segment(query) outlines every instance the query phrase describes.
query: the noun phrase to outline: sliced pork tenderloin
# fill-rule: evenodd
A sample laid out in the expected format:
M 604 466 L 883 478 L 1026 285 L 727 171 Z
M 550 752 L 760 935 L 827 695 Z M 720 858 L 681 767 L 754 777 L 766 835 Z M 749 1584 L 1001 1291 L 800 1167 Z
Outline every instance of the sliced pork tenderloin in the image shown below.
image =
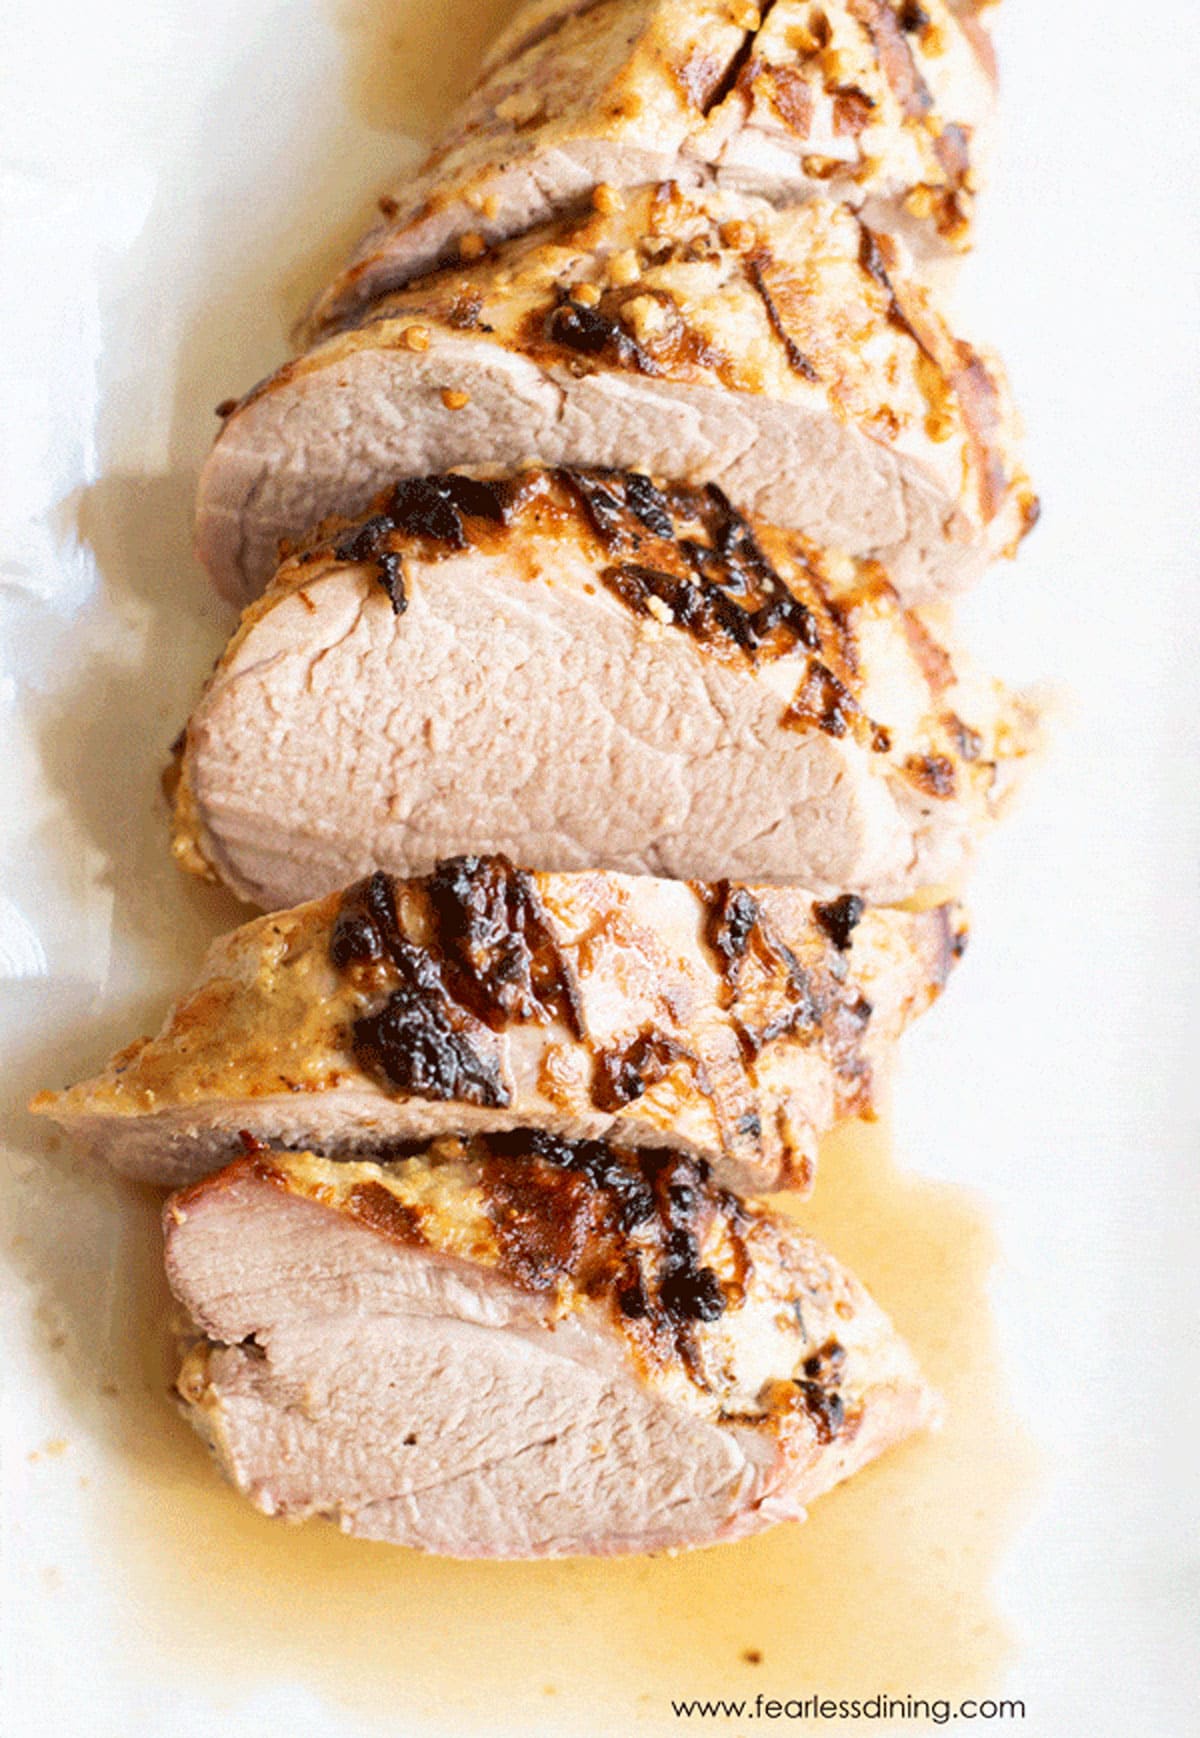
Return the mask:
M 295 1520 L 325 1515 L 350 1534 L 465 1558 L 530 1558 L 672 1550 L 736 1539 L 803 1516 L 806 1504 L 935 1418 L 935 1402 L 891 1324 L 855 1279 L 789 1221 L 714 1187 L 692 1159 L 513 1139 L 473 1142 L 382 1166 L 261 1150 L 170 1199 L 164 1215 L 169 1283 L 197 1326 L 176 1386 L 187 1411 L 230 1480 L 261 1511 Z
M 98 1078 L 33 1101 L 83 1148 L 134 1177 L 174 1185 L 194 1179 L 239 1151 L 243 1134 L 275 1144 L 378 1156 L 400 1144 L 446 1134 L 533 1126 L 570 1138 L 610 1138 L 641 1147 L 679 1146 L 710 1163 L 723 1183 L 754 1190 L 808 1184 L 818 1134 L 842 1118 L 871 1112 L 873 1078 L 903 1027 L 936 998 L 964 944 L 963 919 L 950 905 L 918 913 L 864 910 L 854 898 L 824 904 L 805 892 L 719 884 L 712 888 L 603 874 L 529 875 L 493 858 L 448 862 L 423 881 L 394 881 L 380 872 L 343 894 L 255 921 L 214 944 L 198 983 L 175 1004 L 159 1036 L 129 1045 Z
M 995 70 L 986 34 L 966 29 L 944 0 L 825 0 L 766 0 L 761 7 L 722 0 L 560 0 L 551 8 L 536 0 L 520 10 L 489 55 L 476 86 L 437 140 L 422 171 L 380 201 L 383 216 L 315 305 L 306 330 L 310 339 L 415 277 L 564 215 L 602 187 L 618 190 L 672 178 L 688 189 L 715 184 L 785 202 L 819 196 L 847 201 L 882 228 L 903 233 L 918 253 L 936 258 L 967 246 L 981 132 L 991 119 Z
M 496 851 L 549 870 L 597 867 L 699 879 L 795 880 L 828 898 L 847 891 L 879 902 L 955 877 L 984 825 L 997 813 L 1034 738 L 1030 707 L 967 669 L 916 615 L 904 612 L 878 568 L 819 553 L 798 536 L 744 520 L 715 488 L 657 487 L 641 474 L 525 472 L 505 483 L 449 475 L 400 483 L 362 524 L 344 525 L 287 564 L 263 599 L 249 608 L 184 734 L 176 807 L 176 851 L 184 865 L 219 876 L 239 895 L 269 909 L 326 893 L 374 867 L 415 874 L 462 850 Z
M 618 466 L 721 487 L 740 507 L 851 555 L 881 559 L 907 602 L 925 599 L 966 586 L 992 557 L 1013 547 L 1037 510 L 1013 451 L 1013 419 L 998 368 L 949 332 L 926 293 L 895 268 L 896 251 L 841 205 L 817 200 L 789 213 L 731 194 L 689 195 L 668 184 L 632 193 L 621 208 L 570 217 L 469 266 L 436 274 L 373 306 L 360 324 L 330 338 L 262 383 L 229 413 L 201 477 L 197 548 L 220 591 L 239 603 L 259 594 L 277 566 L 281 544 L 295 544 L 328 514 L 359 514 L 394 479 L 474 466 L 503 471 L 528 464 Z

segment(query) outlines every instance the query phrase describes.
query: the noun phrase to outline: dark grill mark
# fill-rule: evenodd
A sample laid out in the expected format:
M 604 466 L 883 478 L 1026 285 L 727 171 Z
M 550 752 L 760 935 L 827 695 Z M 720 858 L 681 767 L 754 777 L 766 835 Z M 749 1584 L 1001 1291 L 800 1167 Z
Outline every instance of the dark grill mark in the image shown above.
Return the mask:
M 723 74 L 698 104 L 703 114 L 707 117 L 727 99 L 737 87 L 751 60 L 759 31 L 763 28 L 776 0 L 764 0 L 759 9 L 759 24 L 755 29 L 746 31 L 742 42 L 728 64 Z
M 596 357 L 610 351 L 618 366 L 631 367 L 642 373 L 654 374 L 659 372 L 657 366 L 614 315 L 600 307 L 593 308 L 582 305 L 567 297 L 551 310 L 545 322 L 545 335 L 551 342 L 585 356 Z
M 545 1130 L 517 1130 L 490 1134 L 484 1139 L 488 1150 L 497 1157 L 511 1159 L 534 1155 L 568 1170 L 580 1172 L 595 1189 L 604 1191 L 611 1197 L 620 1229 L 627 1232 L 651 1218 L 655 1211 L 654 1193 L 634 1152 L 602 1141 L 572 1141 Z
M 771 328 L 784 348 L 789 367 L 798 375 L 813 384 L 819 383 L 820 375 L 812 361 L 800 349 L 786 328 L 765 278 L 764 264 L 770 264 L 769 257 L 761 252 L 750 257 L 746 264 L 746 275 L 762 302 Z
M 399 535 L 435 544 L 437 554 L 464 551 L 470 541 L 464 520 L 471 516 L 496 524 L 506 524 L 521 490 L 518 482 L 486 481 L 450 474 L 402 479 L 383 500 L 379 510 L 334 545 L 333 553 L 337 560 L 376 563 L 378 578 L 398 615 L 407 607 L 402 553 L 391 546 L 393 538 Z
M 396 958 L 406 945 L 399 928 L 391 880 L 380 870 L 348 889 L 343 896 L 331 931 L 330 958 L 337 969 L 344 972 L 361 965 L 379 965 Z
M 330 957 L 338 971 L 354 975 L 365 987 L 400 979 L 379 1009 L 353 1019 L 350 1044 L 356 1057 L 367 1073 L 415 1096 L 444 1100 L 459 1099 L 496 1108 L 510 1101 L 495 1057 L 480 1049 L 469 1032 L 466 1014 L 450 995 L 436 959 L 407 940 L 400 930 L 391 878 L 379 871 L 344 894 L 331 932 Z
M 911 338 L 923 354 L 928 354 L 925 344 L 902 310 L 890 278 L 880 239 L 867 225 L 860 220 L 859 264 L 875 281 L 889 298 L 886 313 L 890 323 Z
M 837 1436 L 845 1419 L 845 1406 L 840 1394 L 826 1390 L 816 1383 L 801 1381 L 796 1384 L 806 1409 L 814 1424 L 818 1441 L 826 1445 Z

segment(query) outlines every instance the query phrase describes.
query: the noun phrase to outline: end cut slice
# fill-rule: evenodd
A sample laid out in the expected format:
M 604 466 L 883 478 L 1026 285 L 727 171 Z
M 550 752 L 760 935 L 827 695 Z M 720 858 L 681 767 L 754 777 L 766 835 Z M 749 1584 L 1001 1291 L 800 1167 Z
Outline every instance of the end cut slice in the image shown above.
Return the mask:
M 934 1418 L 935 1404 L 906 1347 L 862 1286 L 790 1221 L 716 1190 L 692 1160 L 670 1153 L 646 1159 L 597 1146 L 571 1149 L 479 1140 L 382 1166 L 260 1150 L 170 1200 L 165 1213 L 167 1275 L 197 1330 L 177 1383 L 185 1408 L 231 1481 L 263 1512 L 296 1520 L 325 1515 L 350 1534 L 465 1558 L 533 1558 L 672 1550 L 746 1537 L 784 1519 Z

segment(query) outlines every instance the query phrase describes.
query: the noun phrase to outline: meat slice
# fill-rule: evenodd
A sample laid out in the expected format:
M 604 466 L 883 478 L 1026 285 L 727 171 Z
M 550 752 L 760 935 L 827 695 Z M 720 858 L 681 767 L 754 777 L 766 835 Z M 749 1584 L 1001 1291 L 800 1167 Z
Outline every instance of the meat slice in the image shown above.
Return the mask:
M 186 729 L 177 799 L 176 851 L 184 865 L 218 875 L 238 894 L 269 909 L 325 893 L 378 865 L 399 873 L 425 873 L 440 857 L 480 848 L 553 870 L 594 867 L 684 877 L 797 881 L 828 898 L 846 891 L 885 901 L 955 876 L 983 825 L 996 813 L 1033 738 L 1030 707 L 963 669 L 915 614 L 904 612 L 877 568 L 818 552 L 799 537 L 741 517 L 715 488 L 657 487 L 642 474 L 526 472 L 504 483 L 452 475 L 401 482 L 363 523 L 344 526 L 288 563 L 243 620 Z
M 673 1153 L 640 1159 L 596 1144 L 570 1149 L 482 1140 L 384 1165 L 260 1151 L 170 1199 L 165 1212 L 167 1273 L 201 1336 L 185 1357 L 177 1388 L 229 1479 L 263 1512 L 295 1520 L 327 1515 L 347 1533 L 459 1557 L 522 1558 L 657 1551 L 733 1540 L 803 1516 L 804 1505 L 934 1418 L 936 1406 L 907 1349 L 863 1287 L 790 1221 L 714 1188 L 694 1161 Z
M 966 29 L 944 0 L 824 0 L 765 0 L 762 6 L 719 0 L 558 0 L 550 7 L 537 0 L 521 9 L 487 58 L 480 80 L 433 147 L 423 170 L 380 201 L 383 216 L 316 304 L 309 321 L 310 337 L 427 271 L 559 217 L 603 186 L 619 190 L 670 178 L 691 189 L 715 184 L 782 202 L 821 196 L 847 201 L 885 229 L 902 231 L 919 252 L 937 258 L 968 243 L 980 138 L 994 107 L 994 66 L 986 34 Z
M 197 548 L 221 592 L 238 602 L 259 594 L 277 565 L 281 541 L 295 543 L 330 513 L 356 515 L 394 479 L 475 466 L 501 471 L 529 464 L 618 466 L 721 487 L 739 506 L 829 547 L 881 560 L 907 602 L 964 587 L 993 556 L 1014 546 L 1036 509 L 1013 453 L 1011 412 L 998 369 L 949 332 L 926 294 L 896 269 L 897 251 L 843 206 L 817 200 L 789 213 L 731 194 L 689 195 L 670 185 L 632 193 L 621 208 L 576 215 L 461 269 L 444 271 L 372 306 L 362 323 L 323 342 L 254 389 L 227 417 L 200 480 Z
M 641 1147 L 677 1146 L 711 1163 L 722 1181 L 750 1190 L 807 1184 L 818 1134 L 840 1118 L 870 1112 L 874 1072 L 904 1026 L 936 998 L 964 944 L 964 923 L 951 905 L 916 913 L 866 910 L 852 898 L 821 904 L 805 892 L 719 884 L 711 888 L 594 873 L 566 876 L 521 873 L 499 859 L 466 858 L 444 864 L 429 878 L 402 883 L 378 873 L 343 894 L 252 922 L 214 944 L 198 983 L 175 1004 L 161 1033 L 118 1052 L 100 1077 L 33 1101 L 87 1150 L 134 1177 L 174 1185 L 193 1180 L 239 1151 L 244 1134 L 279 1145 L 381 1156 L 403 1143 L 449 1134 L 533 1126 L 570 1138 L 610 1138 Z

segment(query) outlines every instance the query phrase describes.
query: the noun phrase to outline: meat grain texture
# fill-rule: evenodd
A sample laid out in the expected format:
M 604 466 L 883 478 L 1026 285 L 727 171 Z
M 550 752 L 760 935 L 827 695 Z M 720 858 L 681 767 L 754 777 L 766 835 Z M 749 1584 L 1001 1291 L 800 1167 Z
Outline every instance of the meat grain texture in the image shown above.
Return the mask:
M 879 559 L 905 602 L 916 603 L 962 589 L 997 555 L 1012 550 L 1036 515 L 1036 502 L 1016 454 L 1014 419 L 999 366 L 950 332 L 925 289 L 903 273 L 894 244 L 870 231 L 846 206 L 821 199 L 782 213 L 760 200 L 716 192 L 688 194 L 670 184 L 635 191 L 618 208 L 575 215 L 372 304 L 360 323 L 336 333 L 259 385 L 227 415 L 200 482 L 196 546 L 220 591 L 240 603 L 259 595 L 278 564 L 281 546 L 296 545 L 328 514 L 356 515 L 396 479 L 474 466 L 503 471 L 526 465 L 617 467 L 720 488 L 739 508 L 853 557 Z
M 467 1558 L 529 1558 L 668 1550 L 745 1537 L 781 1520 L 802 1518 L 807 1503 L 934 1417 L 935 1404 L 904 1345 L 864 1289 L 792 1223 L 714 1188 L 693 1161 L 663 1154 L 650 1163 L 600 1147 L 551 1150 L 517 1139 L 496 1146 L 476 1140 L 386 1165 L 259 1150 L 169 1201 L 165 1214 L 168 1279 L 197 1327 L 177 1385 L 186 1409 L 233 1483 L 262 1511 L 296 1520 L 323 1514 L 352 1534 Z
M 894 900 L 955 878 L 1011 790 L 1036 737 L 1031 706 L 978 674 L 917 614 L 904 610 L 880 568 L 819 551 L 795 534 L 745 520 L 716 489 L 660 488 L 638 474 L 530 472 L 493 484 L 459 475 L 405 481 L 382 497 L 364 522 L 339 526 L 287 563 L 234 635 L 185 731 L 177 795 L 175 845 L 179 860 L 266 909 L 321 895 L 376 866 L 410 875 L 462 851 L 495 851 L 546 870 L 597 868 L 706 880 L 795 881 L 822 895 Z
M 708 1163 L 721 1182 L 753 1191 L 809 1184 L 818 1134 L 845 1117 L 871 1112 L 874 1078 L 900 1032 L 937 997 L 965 942 L 963 919 L 952 905 L 917 913 L 865 910 L 852 898 L 825 905 L 803 890 L 689 885 L 601 874 L 529 875 L 493 858 L 450 862 L 424 880 L 401 882 L 379 874 L 343 894 L 258 920 L 214 944 L 198 983 L 174 1005 L 159 1036 L 130 1044 L 97 1078 L 35 1099 L 33 1108 L 59 1121 L 78 1146 L 135 1178 L 173 1185 L 196 1178 L 240 1151 L 243 1133 L 273 1144 L 376 1157 L 436 1135 L 533 1127 L 568 1138 L 613 1139 L 634 1147 L 674 1147 Z
M 312 309 L 307 331 L 311 339 L 416 277 L 565 215 L 602 187 L 614 192 L 668 179 L 689 190 L 715 185 L 784 204 L 818 196 L 848 202 L 877 227 L 904 235 L 921 257 L 936 260 L 967 246 L 983 144 L 993 109 L 995 79 L 990 40 L 940 0 L 916 6 L 891 0 L 767 0 L 761 7 L 722 0 L 558 0 L 550 6 L 536 0 L 519 11 L 486 56 L 479 81 L 435 143 L 423 169 L 380 200 L 383 215 Z

